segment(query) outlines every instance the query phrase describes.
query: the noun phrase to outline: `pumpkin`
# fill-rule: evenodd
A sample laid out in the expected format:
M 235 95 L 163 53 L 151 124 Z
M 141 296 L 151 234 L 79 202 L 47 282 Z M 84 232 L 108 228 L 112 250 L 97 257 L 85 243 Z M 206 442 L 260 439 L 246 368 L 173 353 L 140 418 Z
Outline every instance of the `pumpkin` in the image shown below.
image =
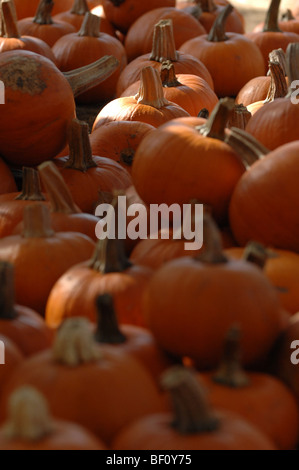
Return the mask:
M 299 25 L 298 21 L 294 16 L 291 10 L 287 9 L 285 13 L 282 15 L 281 19 L 278 23 L 278 26 L 281 31 L 286 32 L 291 32 L 297 34 L 299 34 Z M 258 32 L 263 31 L 264 25 L 264 23 L 260 23 L 262 24 L 258 24 L 254 29 L 253 32 Z
M 144 122 L 153 126 L 157 127 L 172 119 L 183 116 L 189 116 L 189 113 L 177 104 L 167 100 L 164 96 L 162 83 L 158 71 L 152 67 L 148 66 L 143 68 L 141 72 L 141 78 L 137 94 L 126 97 L 121 97 L 111 101 L 101 109 L 94 122 L 93 127 L 93 131 L 107 122 L 123 120 Z
M 12 0 L 4 0 L 1 4 L 2 19 L 4 26 L 4 30 L 0 38 L 0 51 L 4 52 L 12 50 L 28 50 L 37 53 L 46 57 L 51 60 L 55 63 L 55 58 L 53 53 L 50 47 L 45 42 L 40 39 L 29 36 L 20 36 L 18 25 L 14 15 Z
M 180 52 L 192 55 L 201 61 L 208 69 L 213 79 L 215 92 L 218 97 L 236 96 L 240 90 L 249 80 L 264 74 L 264 63 L 262 55 L 256 45 L 243 35 L 239 35 L 236 33 L 225 33 L 225 21 L 233 8 L 230 4 L 224 8 L 215 21 L 209 34 L 198 37 L 187 41 L 180 47 Z
M 279 98 L 270 103 L 258 110 L 248 123 L 245 129 L 271 151 L 287 143 L 298 140 L 297 125 L 299 121 L 298 90 L 293 86 L 297 84 L 299 76 L 299 43 L 289 44 L 287 51 L 287 59 L 289 83 L 289 91 L 285 98 Z
M 33 16 L 39 4 L 40 0 L 14 0 L 15 6 L 16 6 L 17 16 L 20 19 L 27 17 Z M 72 6 L 73 2 L 73 0 L 61 0 L 57 2 L 55 2 L 53 9 L 53 13 L 57 13 L 63 11 L 67 11 Z
M 273 62 L 269 61 L 269 68 L 271 80 L 267 96 L 265 100 L 255 102 L 247 106 L 248 111 L 253 115 L 261 108 L 265 105 L 279 98 L 283 98 L 287 95 L 288 89 L 285 78 L 285 75 L 283 70 L 278 62 Z
M 209 33 L 217 16 L 221 13 L 224 7 L 226 7 L 229 2 L 225 1 L 201 0 L 185 1 L 177 0 L 176 8 L 183 9 L 188 12 L 194 15 L 198 20 L 204 27 L 207 33 Z M 227 20 L 226 27 L 226 32 L 234 32 L 240 34 L 244 34 L 244 27 L 245 21 L 243 16 L 235 7 L 230 14 Z
M 199 374 L 199 379 L 206 390 L 212 407 L 223 409 L 237 414 L 258 428 L 273 441 L 277 448 L 283 450 L 291 450 L 295 448 L 298 440 L 299 430 L 299 409 L 293 394 L 280 380 L 268 374 L 258 372 L 244 371 L 241 364 L 242 348 L 242 334 L 239 327 L 235 326 L 230 328 L 224 340 L 223 355 L 218 367 L 214 371 Z M 286 428 L 281 424 L 286 423 Z
M 91 12 L 93 14 L 101 17 L 101 22 L 100 24 L 101 32 L 109 34 L 114 37 L 116 34 L 115 30 L 108 20 L 104 16 L 103 10 L 101 5 L 93 8 L 92 3 L 85 0 L 73 0 L 73 4 L 70 10 L 59 13 L 54 16 L 54 20 L 64 21 L 65 22 L 70 23 L 79 31 L 82 25 L 84 18 L 85 14 L 92 8 Z M 101 9 L 101 14 L 98 14 L 99 9 Z
M 39 392 L 43 393 L 48 402 L 51 413 L 57 418 L 74 422 L 88 429 L 107 444 L 123 426 L 136 419 L 150 413 L 163 411 L 165 406 L 162 402 L 158 389 L 153 380 L 142 364 L 131 356 L 105 345 L 98 346 L 95 341 L 90 323 L 86 319 L 79 318 L 66 321 L 58 331 L 52 348 L 24 361 L 22 368 L 18 368 L 18 373 L 11 375 L 10 379 L 6 384 L 1 403 L 1 416 L 5 417 L 8 398 L 14 390 L 25 384 L 35 387 Z M 62 393 L 66 386 L 69 393 Z
M 24 356 L 30 356 L 50 347 L 52 340 L 52 332 L 46 325 L 43 319 L 34 311 L 24 306 L 15 304 L 14 285 L 14 266 L 10 263 L 0 261 L 1 288 L 0 295 L 1 300 L 0 323 L 0 332 L 15 343 Z
M 68 188 L 61 174 L 53 162 L 45 162 L 38 167 L 39 173 L 41 177 L 42 183 L 45 188 L 47 196 L 49 200 L 51 213 L 51 221 L 52 227 L 55 232 L 79 232 L 84 234 L 95 241 L 97 240 L 95 232 L 95 228 L 98 222 L 98 218 L 91 214 L 83 213 L 75 204 Z M 23 223 L 19 223 L 14 230 L 14 234 L 23 232 Z
M 8 406 L 8 416 L 7 420 L 0 429 L 0 450 L 48 450 L 106 450 L 105 444 L 84 428 L 71 422 L 55 419 L 50 416 L 48 404 L 42 394 L 33 387 L 24 385 L 13 392 L 9 399 Z
M 175 63 L 176 73 L 194 74 L 204 79 L 212 89 L 214 89 L 212 77 L 204 64 L 194 57 L 188 54 L 181 53 L 176 51 L 173 34 L 172 20 L 160 20 L 155 26 L 154 31 L 153 44 L 151 53 L 142 55 L 130 62 L 121 73 L 117 85 L 117 96 L 119 97 L 128 86 L 140 79 L 142 69 L 147 66 L 151 66 L 158 69 L 160 72 L 161 63 L 166 60 L 170 60 Z
M 271 77 L 269 71 L 268 72 L 267 76 L 263 76 L 257 77 L 249 81 L 239 92 L 236 98 L 236 103 L 246 106 L 256 102 L 265 100 L 268 94 L 271 81 Z M 286 60 L 285 53 L 282 49 L 278 49 L 273 51 L 269 55 L 269 61 L 275 62 L 279 63 L 283 71 L 284 75 L 286 75 Z M 286 77 L 286 83 L 288 81 Z
M 121 72 L 127 64 L 127 60 L 125 50 L 122 44 L 115 38 L 110 35 L 100 31 L 100 17 L 88 12 L 84 16 L 84 21 L 78 33 L 69 34 L 59 39 L 52 48 L 56 59 L 58 68 L 63 72 L 67 72 L 90 64 L 107 54 L 113 56 L 118 60 L 119 64 L 117 68 L 110 77 L 99 85 L 84 93 L 77 97 L 77 102 L 88 104 L 93 103 L 111 100 L 115 95 L 117 81 Z
M 172 19 L 174 40 L 177 51 L 183 43 L 187 41 L 187 40 L 206 33 L 205 28 L 192 16 L 176 8 L 166 7 L 151 10 L 140 17 L 133 23 L 126 35 L 125 40 L 125 47 L 128 59 L 129 62 L 138 57 L 151 51 L 154 33 L 155 24 L 164 19 Z
M 55 158 L 54 162 L 61 173 L 65 182 L 69 189 L 74 201 L 83 212 L 94 213 L 98 203 L 99 195 L 100 191 L 110 194 L 115 190 L 122 190 L 128 188 L 131 184 L 131 179 L 129 173 L 120 165 L 111 159 L 92 155 L 89 138 L 87 123 L 75 119 L 72 122 L 69 134 L 69 147 L 70 153 L 68 157 Z
M 136 150 L 141 141 L 145 135 L 155 128 L 154 127 L 146 123 L 135 121 L 111 121 L 98 127 L 91 133 L 90 138 L 91 149 L 93 154 L 112 159 L 114 160 L 122 166 L 130 173 Z
M 85 235 L 73 232 L 54 233 L 51 227 L 49 210 L 44 204 L 36 203 L 28 206 L 24 209 L 24 227 L 22 235 L 9 236 L 0 240 L 0 260 L 11 262 L 15 269 L 15 282 L 16 302 L 32 309 L 43 315 L 49 293 L 57 279 L 71 266 L 90 258 L 95 246 L 94 242 Z M 31 266 L 30 271 L 27 266 Z
M 298 242 L 299 228 L 298 220 L 295 209 L 299 203 L 296 183 L 298 174 L 298 156 L 299 142 L 292 142 L 278 148 L 259 161 L 253 164 L 250 170 L 243 175 L 237 184 L 232 196 L 229 210 L 231 227 L 235 238 L 239 245 L 243 246 L 251 240 L 255 240 L 268 246 L 292 251 L 299 252 L 299 246 Z M 269 103 L 263 109 L 267 108 L 273 103 Z M 285 188 L 278 192 L 277 188 Z M 255 116 L 262 111 L 260 110 Z
M 36 37 L 42 40 L 52 47 L 58 39 L 64 35 L 69 34 L 75 31 L 75 27 L 68 23 L 60 21 L 53 21 L 51 14 L 54 4 L 52 0 L 40 0 L 38 8 L 34 17 L 25 18 L 18 21 L 18 26 L 21 34 Z
M 224 99 L 219 102 L 208 120 L 202 126 L 183 124 L 176 120 L 170 121 L 144 137 L 136 152 L 133 164 L 132 173 L 133 182 L 139 195 L 146 204 L 183 204 L 195 199 L 211 207 L 214 216 L 222 225 L 227 218 L 228 207 L 231 196 L 237 182 L 245 170 L 245 166 L 238 155 L 224 141 L 225 130 L 224 128 L 233 105 L 232 100 Z M 176 184 L 169 184 L 170 173 Z M 154 191 L 152 181 L 155 181 Z M 193 118 L 197 122 L 197 118 Z
M 271 0 L 266 19 L 264 27 L 262 32 L 252 32 L 247 34 L 247 37 L 251 39 L 259 48 L 264 58 L 265 73 L 267 72 L 268 64 L 268 57 L 270 52 L 275 49 L 281 48 L 286 52 L 287 47 L 290 43 L 294 43 L 299 42 L 299 35 L 291 32 L 285 32 L 280 29 L 278 25 L 278 16 L 281 0 Z
M 218 98 L 214 92 L 206 82 L 198 76 L 189 74 L 181 74 L 176 77 L 174 64 L 170 61 L 164 61 L 161 66 L 161 72 L 160 74 L 163 87 L 164 97 L 168 100 L 179 105 L 192 116 L 198 116 L 199 112 L 204 108 L 211 112 L 218 102 Z M 134 96 L 138 91 L 140 85 L 140 81 L 137 81 L 126 89 L 121 96 Z
M 222 252 L 220 237 L 211 218 L 206 216 L 203 227 L 204 251 L 193 257 L 187 256 L 167 263 L 155 272 L 151 278 L 145 291 L 143 307 L 146 320 L 159 345 L 174 356 L 181 358 L 185 356 L 190 357 L 199 369 L 209 369 L 217 366 L 221 356 L 223 337 L 230 326 L 235 323 L 239 324 L 243 332 L 243 352 L 242 363 L 251 366 L 258 363 L 268 352 L 284 327 L 286 318 L 278 299 L 277 292 L 259 268 L 246 261 L 229 259 Z
M 208 403 L 203 385 L 199 383 L 193 371 L 181 366 L 174 366 L 163 374 L 161 380 L 163 388 L 170 393 L 174 413 L 167 413 L 151 415 L 138 420 L 125 428 L 117 435 L 112 444 L 113 450 L 231 450 L 274 450 L 276 445 L 262 432 L 238 415 L 219 408 L 211 408 Z
M 148 11 L 161 7 L 175 7 L 175 0 L 152 0 L 148 3 L 137 0 L 104 0 L 102 2 L 105 15 L 109 21 L 113 24 L 115 28 L 120 30 L 122 33 L 126 34 L 131 25 L 142 15 Z
M 96 323 L 97 313 L 95 301 L 100 294 L 108 293 L 113 296 L 118 322 L 140 326 L 146 326 L 142 308 L 142 297 L 146 286 L 152 273 L 151 269 L 141 266 L 132 264 L 125 255 L 123 239 L 113 238 L 112 228 L 108 225 L 106 238 L 99 239 L 91 259 L 74 267 L 63 274 L 52 289 L 48 299 L 46 311 L 46 322 L 52 328 L 57 328 L 67 318 L 77 316 L 83 316 Z M 114 200 L 108 216 L 115 218 L 115 233 L 118 234 L 118 218 L 114 214 L 114 207 L 118 208 Z
M 23 213 L 24 209 L 27 205 L 32 204 L 37 201 L 46 201 L 43 203 L 47 204 L 45 196 L 41 191 L 39 175 L 33 168 L 25 167 L 24 166 L 22 174 L 22 192 L 13 192 L 1 195 L 0 198 L 0 238 L 4 238 L 5 236 L 12 235 L 15 228 L 21 221 L 23 217 Z
M 75 115 L 75 106 L 74 95 L 86 90 L 92 84 L 99 83 L 112 73 L 116 66 L 116 61 L 112 56 L 105 57 L 88 67 L 72 72 L 68 72 L 65 77 L 53 63 L 43 56 L 27 51 L 11 51 L 0 55 L 0 79 L 4 83 L 6 100 L 5 111 L 0 114 L 0 153 L 6 161 L 15 166 L 32 166 L 53 158 L 63 149 L 67 142 L 67 131 L 70 124 Z
M 256 262 L 257 259 L 259 264 L 263 269 L 265 274 L 277 289 L 282 306 L 290 313 L 294 315 L 299 311 L 299 298 L 296 279 L 298 279 L 299 271 L 299 255 L 293 252 L 285 250 L 279 250 L 272 248 L 267 248 L 261 244 L 255 242 L 251 242 L 247 244 L 246 248 L 232 247 L 225 250 L 226 255 L 236 258 L 240 258 L 243 257 L 248 260 Z
M 115 310 L 113 298 L 110 294 L 102 294 L 96 298 L 97 318 L 97 323 L 94 334 L 96 341 L 100 344 L 106 344 L 126 354 L 130 354 L 141 362 L 144 366 L 151 374 L 156 382 L 162 373 L 173 364 L 173 360 L 159 347 L 150 331 L 144 328 L 128 324 L 119 324 Z

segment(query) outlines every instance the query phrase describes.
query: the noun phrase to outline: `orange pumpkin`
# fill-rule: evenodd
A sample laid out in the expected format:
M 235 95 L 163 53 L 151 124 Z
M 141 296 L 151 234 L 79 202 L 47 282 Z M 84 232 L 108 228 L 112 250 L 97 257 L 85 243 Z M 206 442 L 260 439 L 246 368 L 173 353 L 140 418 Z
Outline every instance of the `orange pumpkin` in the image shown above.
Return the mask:
M 192 39 L 183 44 L 180 48 L 180 52 L 192 55 L 202 62 L 208 69 L 213 79 L 215 91 L 218 97 L 236 96 L 241 89 L 249 80 L 264 74 L 264 63 L 262 55 L 257 46 L 250 40 L 243 35 L 225 32 L 225 22 L 233 7 L 229 3 L 222 11 L 217 18 L 209 34 Z
M 26 360 L 16 374 L 10 375 L 10 380 L 6 382 L 1 403 L 1 415 L 2 419 L 7 416 L 7 405 L 10 394 L 22 385 L 31 385 L 44 395 L 48 402 L 51 413 L 57 418 L 74 422 L 88 429 L 99 438 L 104 440 L 107 445 L 123 426 L 136 419 L 150 413 L 162 411 L 165 407 L 153 379 L 141 363 L 129 355 L 105 345 L 98 346 L 94 340 L 92 330 L 88 321 L 81 318 L 67 320 L 57 333 L 53 347 Z M 69 393 L 62 393 L 66 386 Z
M 50 416 L 47 403 L 42 394 L 37 391 L 34 387 L 24 385 L 13 392 L 9 398 L 8 407 L 8 416 L 7 420 L 0 429 L 0 450 L 94 450 L 106 450 L 105 444 L 84 428 L 74 423 L 66 421 L 55 419 Z
M 213 90 L 213 81 L 211 76 L 205 65 L 193 56 L 176 51 L 173 34 L 172 20 L 162 20 L 155 25 L 154 32 L 153 44 L 151 53 L 142 55 L 130 62 L 121 73 L 117 85 L 117 96 L 119 97 L 125 89 L 133 83 L 139 80 L 141 75 L 141 71 L 144 67 L 151 66 L 158 69 L 160 72 L 161 64 L 164 60 L 170 60 L 175 63 L 176 73 L 194 74 L 204 79 Z

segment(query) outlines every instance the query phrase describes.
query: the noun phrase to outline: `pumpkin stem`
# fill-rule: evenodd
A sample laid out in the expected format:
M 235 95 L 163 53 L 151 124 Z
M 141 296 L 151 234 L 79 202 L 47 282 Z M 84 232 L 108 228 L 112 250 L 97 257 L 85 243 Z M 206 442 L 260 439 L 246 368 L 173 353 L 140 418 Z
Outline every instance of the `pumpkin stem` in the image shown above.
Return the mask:
M 95 340 L 100 343 L 113 344 L 119 344 L 124 343 L 127 339 L 125 335 L 120 331 L 114 306 L 113 297 L 109 294 L 104 294 L 97 297 L 96 301 L 97 309 L 98 316 L 97 327 L 95 334 Z
M 226 35 L 225 28 L 227 19 L 233 10 L 233 6 L 229 3 L 220 13 L 215 20 L 211 29 L 208 36 L 208 41 L 213 42 L 223 42 L 228 40 L 230 38 Z
M 281 32 L 281 31 L 278 24 L 279 11 L 281 0 L 272 0 L 268 9 L 264 26 L 263 31 L 266 32 Z
M 164 389 L 170 392 L 174 411 L 174 420 L 172 425 L 175 430 L 181 434 L 192 434 L 216 431 L 219 426 L 219 422 L 210 409 L 208 405 L 204 390 L 199 381 L 191 370 L 183 366 L 174 366 L 166 371 L 162 376 L 161 380 L 161 384 Z
M 78 36 L 93 37 L 99 37 L 100 35 L 100 28 L 101 18 L 98 16 L 93 14 L 88 11 L 85 14 L 81 27 L 78 33 Z
M 38 171 L 30 167 L 23 167 L 23 171 L 22 192 L 14 199 L 19 200 L 42 201 L 46 199 L 45 198 L 41 191 L 40 179 L 39 176 Z
M 24 215 L 23 230 L 22 234 L 23 238 L 46 238 L 51 237 L 55 234 L 51 226 L 51 220 L 50 211 L 48 207 L 41 203 L 37 203 L 28 206 L 24 208 Z
M 292 87 L 292 83 L 298 81 L 299 79 L 299 43 L 292 43 L 288 45 L 286 53 L 287 74 L 289 81 L 290 85 L 289 90 L 287 97 L 291 97 L 291 96 L 294 91 Z
M 173 63 L 169 60 L 162 62 L 162 64 L 160 74 L 161 79 L 163 87 L 167 88 L 180 86 L 182 85 L 178 80 L 175 73 L 175 68 Z
M 220 140 L 225 140 L 225 133 L 226 125 L 228 121 L 234 107 L 234 100 L 230 98 L 222 98 L 216 105 L 206 123 L 203 125 L 196 127 L 197 131 L 202 135 L 206 137 L 213 138 Z
M 208 119 L 210 114 L 208 109 L 204 108 L 198 113 L 198 116 L 199 118 Z
M 203 236 L 204 246 L 200 253 L 195 256 L 194 259 L 206 263 L 215 264 L 226 263 L 228 259 L 223 252 L 222 241 L 221 235 L 216 223 L 209 212 L 205 211 L 203 218 Z
M 119 7 L 121 4 L 125 2 L 125 0 L 110 0 L 110 1 L 115 7 Z
M 287 68 L 286 63 L 286 55 L 283 49 L 279 48 L 281 49 L 277 49 L 270 52 L 269 57 L 269 62 L 278 62 L 283 71 L 285 77 L 287 73 L 286 68 Z M 269 69 L 267 75 L 270 76 L 270 71 Z
M 236 128 L 231 128 L 226 137 L 225 142 L 232 147 L 235 152 L 239 155 L 243 162 L 246 168 L 250 168 L 252 164 L 261 159 L 270 152 L 252 136 L 244 130 Z
M 166 60 L 170 60 L 174 62 L 178 60 L 178 53 L 176 50 L 174 37 L 173 32 L 173 25 L 172 20 L 168 19 L 166 20 L 161 20 L 155 25 L 154 30 L 152 50 L 151 52 L 150 59 L 151 60 L 161 63 Z
M 20 34 L 18 28 L 14 7 L 12 0 L 2 0 L 1 7 L 2 18 L 3 24 L 3 30 L 1 36 L 0 34 L 1 37 L 14 38 L 20 38 Z
M 240 337 L 241 335 L 239 326 L 234 326 L 230 328 L 225 340 L 223 356 L 219 367 L 217 371 L 213 376 L 213 381 L 222 385 L 234 388 L 240 388 L 248 386 L 250 383 L 249 379 L 242 369 L 241 362 L 241 354 Z
M 284 70 L 278 62 L 274 62 L 270 61 L 269 65 L 269 69 L 271 78 L 271 80 L 267 96 L 264 102 L 265 103 L 271 102 L 278 98 L 281 98 L 286 96 L 288 92 L 288 88 L 286 83 Z
M 106 55 L 91 64 L 73 70 L 68 72 L 64 72 L 63 74 L 68 81 L 72 89 L 75 98 L 76 97 L 91 88 L 96 86 L 104 81 L 112 75 L 119 65 L 119 61 L 113 56 Z
M 105 239 L 100 239 L 96 246 L 94 254 L 90 262 L 89 267 L 94 270 L 104 274 L 114 272 L 123 272 L 132 265 L 126 255 L 123 240 L 117 238 L 118 230 L 118 198 L 116 195 L 110 204 L 110 210 L 107 215 L 107 226 L 115 233 L 108 233 Z
M 203 12 L 199 4 L 199 1 L 197 4 L 196 1 L 193 5 L 187 6 L 181 9 L 186 13 L 187 13 L 192 16 L 196 19 L 199 20 Z
M 14 439 L 19 440 L 32 441 L 36 441 L 40 440 L 54 431 L 52 420 L 49 414 L 49 407 L 43 395 L 34 388 L 28 385 L 24 385 L 13 392 L 9 399 L 9 407 L 8 412 L 9 416 L 8 421 L 4 424 L 2 432 L 5 438 L 10 440 Z
M 226 126 L 227 128 L 231 128 L 233 127 L 245 130 L 247 124 L 251 117 L 251 114 L 246 107 L 242 104 L 235 104 Z
M 5 261 L 1 261 L 0 264 L 0 319 L 12 320 L 17 317 L 17 313 L 14 307 L 15 301 L 14 275 L 14 265 Z
M 51 0 L 40 0 L 33 22 L 42 25 L 48 25 L 53 24 L 51 13 L 54 6 L 54 2 Z
M 138 93 L 134 97 L 139 105 L 140 104 L 151 106 L 157 109 L 159 109 L 165 106 L 169 103 L 167 99 L 164 96 L 163 88 L 159 73 L 157 70 L 150 66 L 143 68 L 141 72 L 140 84 Z
M 293 14 L 291 10 L 289 9 L 288 8 L 286 12 L 282 14 L 281 21 L 291 21 L 296 19 Z
M 85 172 L 90 168 L 97 166 L 92 157 L 92 151 L 89 138 L 89 128 L 87 123 L 74 118 L 69 129 L 69 157 L 64 166 L 64 167 L 83 172 Z
M 244 251 L 243 258 L 244 260 L 252 263 L 259 267 L 259 268 L 264 269 L 266 263 L 269 258 L 269 254 L 265 246 L 257 242 L 253 241 L 247 244 Z
M 213 0 L 196 0 L 196 2 L 201 8 L 203 12 L 212 12 L 216 10 L 218 8 Z
M 49 161 L 41 164 L 38 168 L 42 181 L 48 195 L 50 201 L 51 211 L 55 213 L 73 214 L 81 212 L 76 206 L 69 190 L 61 174 L 53 162 Z
M 101 355 L 93 336 L 93 334 L 90 322 L 84 318 L 79 317 L 75 318 L 72 318 L 65 320 L 56 333 L 52 351 L 54 361 L 70 367 L 75 367 L 85 363 L 89 363 L 99 359 Z
M 89 8 L 86 0 L 74 0 L 73 6 L 72 7 L 70 11 L 71 14 L 74 14 L 82 16 L 85 15 L 86 12 L 89 12 Z

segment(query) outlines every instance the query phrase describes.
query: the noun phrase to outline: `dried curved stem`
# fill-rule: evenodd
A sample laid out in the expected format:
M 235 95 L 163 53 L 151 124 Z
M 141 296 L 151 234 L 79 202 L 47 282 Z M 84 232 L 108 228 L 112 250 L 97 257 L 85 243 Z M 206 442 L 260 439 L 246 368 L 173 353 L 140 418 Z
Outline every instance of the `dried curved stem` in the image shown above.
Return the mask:
M 115 344 L 120 344 L 124 343 L 127 339 L 125 335 L 120 331 L 114 306 L 113 297 L 109 294 L 104 294 L 97 297 L 96 301 L 97 309 L 98 316 L 97 327 L 95 334 L 95 340 L 100 343 Z
M 217 17 L 209 33 L 208 37 L 208 41 L 215 42 L 223 42 L 228 40 L 229 39 L 225 31 L 226 22 L 228 17 L 233 10 L 233 6 L 229 3 L 220 13 Z
M 279 11 L 281 0 L 272 0 L 268 10 L 263 30 L 265 32 L 281 32 L 281 31 L 278 24 Z
M 51 0 L 40 0 L 40 2 L 35 15 L 33 22 L 42 25 L 48 25 L 53 24 L 53 22 L 51 14 L 54 6 L 54 2 Z

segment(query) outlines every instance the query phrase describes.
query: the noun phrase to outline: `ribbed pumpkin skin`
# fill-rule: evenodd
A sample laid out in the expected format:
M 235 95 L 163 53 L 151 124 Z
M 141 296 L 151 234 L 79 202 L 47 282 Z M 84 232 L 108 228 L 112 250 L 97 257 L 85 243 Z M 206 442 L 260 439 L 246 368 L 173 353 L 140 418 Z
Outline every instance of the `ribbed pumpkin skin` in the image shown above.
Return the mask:
M 144 313 L 150 329 L 163 349 L 178 357 L 186 356 L 192 358 L 199 368 L 216 368 L 221 358 L 224 336 L 232 324 L 238 323 L 242 329 L 242 360 L 245 365 L 257 364 L 267 354 L 285 325 L 285 318 L 278 300 L 277 292 L 259 268 L 248 262 L 235 260 L 217 264 L 201 262 L 190 257 L 185 257 L 166 264 L 154 273 L 150 281 L 144 297 Z
M 248 173 L 242 177 L 237 185 L 232 197 L 230 207 L 230 222 L 233 233 L 240 246 L 245 246 L 245 244 L 252 240 L 258 241 L 268 246 L 299 252 L 299 224 L 296 209 L 299 205 L 299 194 L 297 188 L 297 183 L 299 176 L 299 142 L 292 142 L 273 151 L 262 160 L 254 164 Z M 262 112 L 265 107 L 254 116 Z
M 258 76 L 263 75 L 264 69 L 263 57 L 258 48 L 255 44 L 244 36 L 234 33 L 227 33 L 228 40 L 220 42 L 215 42 L 209 41 L 207 35 L 198 37 L 190 40 L 183 44 L 180 48 L 181 52 L 192 55 L 201 61 L 208 69 L 213 79 L 215 92 L 219 97 L 236 96 L 242 87 L 250 80 Z
M 118 5 L 114 0 L 103 0 L 102 2 L 106 18 L 118 29 L 125 34 L 133 23 L 136 20 L 142 15 L 148 11 L 161 7 L 175 7 L 175 0 L 150 0 L 150 2 L 143 1 L 137 0 L 125 0 Z
M 28 51 L 13 51 L 0 55 L 0 79 L 5 83 L 5 112 L 1 113 L 0 120 L 0 153 L 6 161 L 15 166 L 27 166 L 36 165 L 52 158 L 60 152 L 66 144 L 67 134 L 67 129 L 75 115 L 75 103 L 72 90 L 67 80 L 53 63 L 46 58 Z
M 137 57 L 150 52 L 152 47 L 154 26 L 161 20 L 167 19 L 171 19 L 173 24 L 173 30 L 176 49 L 179 49 L 183 43 L 192 38 L 206 33 L 205 29 L 194 17 L 175 8 L 167 8 L 158 8 L 146 13 L 137 19 L 130 28 L 125 38 L 125 47 L 129 63 L 130 62 Z
M 286 98 L 278 98 L 261 109 L 250 119 L 246 127 L 246 131 L 252 135 L 266 147 L 270 150 L 274 150 L 279 147 L 290 142 L 298 140 L 299 110 L 299 104 L 293 104 L 291 100 Z
M 244 86 L 239 92 L 236 98 L 236 104 L 242 104 L 247 107 L 249 105 L 258 101 L 265 100 L 267 96 L 271 80 L 271 77 L 262 76 L 261 77 L 257 77 L 247 82 Z
M 178 123 L 174 120 L 160 127 L 144 138 L 136 152 L 132 170 L 132 178 L 137 191 L 146 204 L 176 203 L 181 204 L 186 203 L 195 198 L 212 207 L 213 213 L 217 220 L 222 222 L 226 219 L 230 198 L 237 182 L 245 170 L 244 165 L 232 149 L 226 144 L 216 139 L 205 138 L 198 134 L 195 127 Z M 173 179 L 173 184 L 168 183 Z

